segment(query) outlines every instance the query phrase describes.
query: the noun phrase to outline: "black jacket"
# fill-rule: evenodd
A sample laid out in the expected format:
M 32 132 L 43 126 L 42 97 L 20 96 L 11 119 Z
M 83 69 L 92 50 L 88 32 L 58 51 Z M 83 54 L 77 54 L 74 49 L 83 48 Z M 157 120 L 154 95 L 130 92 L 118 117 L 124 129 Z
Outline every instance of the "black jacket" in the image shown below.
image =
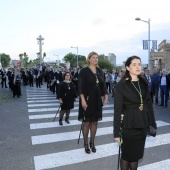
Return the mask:
M 139 81 L 141 88 L 144 107 L 143 111 L 139 110 L 140 103 L 141 103 L 139 95 L 136 91 L 131 82 L 132 81 L 127 80 L 123 77 L 118 83 L 115 88 L 114 103 L 114 137 L 119 137 L 120 126 L 121 122 L 121 115 L 122 113 L 124 115 L 123 120 L 123 128 L 133 129 L 134 128 L 146 128 L 150 125 L 151 125 L 156 128 L 157 128 L 155 120 L 153 108 L 149 90 L 148 85 L 144 77 L 139 77 Z

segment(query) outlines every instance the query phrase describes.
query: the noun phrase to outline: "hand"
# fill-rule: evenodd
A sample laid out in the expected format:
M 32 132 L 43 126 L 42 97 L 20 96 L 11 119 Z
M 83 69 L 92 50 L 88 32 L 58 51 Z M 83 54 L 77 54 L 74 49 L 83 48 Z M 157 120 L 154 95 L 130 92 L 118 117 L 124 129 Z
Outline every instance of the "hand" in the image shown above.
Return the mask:
M 108 104 L 108 96 L 105 96 L 103 102 L 103 106 Z
M 87 107 L 87 104 L 85 100 L 82 101 L 82 106 L 85 111 Z
M 114 138 L 115 142 L 116 142 L 120 145 L 119 146 L 123 143 L 123 140 L 120 141 L 120 138 Z
M 62 99 L 59 99 L 59 103 L 62 104 L 63 103 Z

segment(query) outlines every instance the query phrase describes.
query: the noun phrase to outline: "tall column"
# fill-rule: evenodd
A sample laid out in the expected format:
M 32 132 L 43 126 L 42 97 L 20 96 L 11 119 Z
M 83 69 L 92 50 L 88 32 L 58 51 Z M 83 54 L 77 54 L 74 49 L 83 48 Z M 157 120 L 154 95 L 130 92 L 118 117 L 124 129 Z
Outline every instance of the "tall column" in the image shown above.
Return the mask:
M 40 35 L 41 36 L 37 37 L 37 39 L 39 46 L 39 52 L 40 62 L 40 66 L 42 63 L 42 45 L 45 43 L 41 42 L 45 39 Z

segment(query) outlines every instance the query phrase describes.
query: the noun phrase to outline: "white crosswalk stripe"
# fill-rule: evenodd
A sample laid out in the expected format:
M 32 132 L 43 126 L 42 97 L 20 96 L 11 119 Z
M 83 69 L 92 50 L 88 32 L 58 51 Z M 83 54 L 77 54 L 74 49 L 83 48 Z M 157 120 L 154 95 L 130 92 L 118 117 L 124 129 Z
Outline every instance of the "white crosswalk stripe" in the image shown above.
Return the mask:
M 34 147 L 38 147 L 45 148 L 47 144 L 57 144 L 65 142 L 67 144 L 74 140 L 76 144 L 79 135 L 81 122 L 77 120 L 78 112 L 78 99 L 75 103 L 75 107 L 71 110 L 70 117 L 70 124 L 68 124 L 63 121 L 63 126 L 59 126 L 58 119 L 59 114 L 57 114 L 55 122 L 53 122 L 53 119 L 59 106 L 56 96 L 49 91 L 44 88 L 31 90 L 27 86 L 27 102 L 30 124 L 30 129 L 33 134 L 31 137 L 31 142 Z M 118 145 L 114 142 L 112 137 L 112 141 L 102 144 L 96 145 L 97 153 L 86 154 L 83 148 L 74 149 L 65 150 L 57 152 L 57 149 L 53 152 L 42 154 L 38 154 L 34 155 L 35 170 L 40 170 L 63 167 L 63 170 L 65 170 L 65 167 L 69 165 L 78 165 L 84 162 L 88 163 L 96 160 L 100 160 L 108 158 L 111 156 L 116 156 L 118 153 Z M 99 124 L 103 123 L 103 126 L 99 127 L 97 131 L 96 137 L 106 138 L 113 135 L 113 104 L 111 103 L 104 107 L 103 108 L 103 119 Z M 165 145 L 170 144 L 170 133 L 166 133 L 164 134 L 158 134 L 155 138 L 151 137 L 147 137 L 145 147 L 145 149 L 162 146 Z M 170 164 L 170 159 L 165 159 L 167 160 L 162 160 L 148 164 L 143 165 L 138 168 L 140 170 L 169 170 Z M 157 125 L 160 129 L 162 127 L 170 126 L 170 123 L 165 122 L 157 119 Z M 56 129 L 57 133 L 53 131 L 51 133 L 50 130 Z M 81 141 L 83 137 L 81 134 Z
M 75 163 L 83 162 L 88 160 L 92 160 L 106 157 L 110 156 L 115 155 L 118 153 L 118 147 L 116 143 L 111 143 L 109 144 L 108 144 L 96 146 L 97 150 L 97 154 L 90 154 L 87 156 L 85 156 L 85 153 L 80 149 L 62 152 L 58 153 L 54 153 L 45 155 L 37 156 L 34 157 L 35 165 L 35 166 L 37 170 L 50 168 L 57 167 L 65 165 L 67 165 Z M 148 148 L 166 144 L 170 144 L 170 140 L 168 138 L 170 138 L 170 132 L 169 134 L 161 135 L 156 136 L 155 138 L 151 137 L 148 137 L 146 141 L 145 148 Z M 165 138 L 165 135 L 169 135 L 167 139 L 162 141 L 162 138 Z
M 42 135 L 36 136 L 32 136 L 32 144 L 34 145 L 39 144 L 50 143 L 54 142 L 65 141 L 70 140 L 77 139 L 78 135 L 79 135 L 79 131 L 75 131 L 73 132 L 67 132 L 54 134 Z M 103 128 L 99 128 L 96 134 L 96 136 L 106 135 L 111 134 L 113 134 L 113 127 L 107 127 Z M 157 121 L 157 125 L 158 127 L 170 125 L 169 123 L 164 122 L 160 121 Z M 111 118 L 107 120 L 112 120 L 112 118 Z

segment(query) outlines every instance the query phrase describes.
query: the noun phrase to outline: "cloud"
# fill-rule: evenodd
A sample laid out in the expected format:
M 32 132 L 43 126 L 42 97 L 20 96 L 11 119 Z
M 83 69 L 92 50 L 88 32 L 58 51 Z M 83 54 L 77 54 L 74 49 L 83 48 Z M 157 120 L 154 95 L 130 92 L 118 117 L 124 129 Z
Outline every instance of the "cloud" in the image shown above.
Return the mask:
M 105 24 L 105 20 L 104 19 L 100 17 L 96 17 L 93 21 L 92 24 L 95 25 L 101 25 Z

